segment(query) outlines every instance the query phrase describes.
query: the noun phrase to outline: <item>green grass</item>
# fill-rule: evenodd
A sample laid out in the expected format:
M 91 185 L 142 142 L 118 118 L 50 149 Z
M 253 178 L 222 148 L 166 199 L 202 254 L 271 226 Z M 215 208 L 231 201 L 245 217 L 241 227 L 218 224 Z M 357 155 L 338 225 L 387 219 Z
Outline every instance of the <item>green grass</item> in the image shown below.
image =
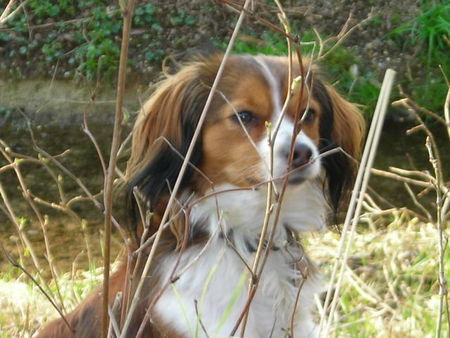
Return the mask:
M 321 63 L 321 67 L 327 76 L 326 80 L 332 83 L 350 100 L 357 103 L 362 104 L 367 117 L 372 115 L 380 89 L 380 85 L 371 72 L 359 72 L 355 73 L 355 68 L 360 62 L 359 58 L 354 50 L 340 45 L 331 52 Z M 288 51 L 286 41 L 280 34 L 269 31 L 265 31 L 259 37 L 252 33 L 242 34 L 235 44 L 233 51 L 236 53 L 276 55 L 287 55 Z M 314 59 L 317 55 L 319 46 L 319 41 L 316 35 L 313 31 L 305 31 L 300 38 L 302 43 L 301 52 L 306 56 Z M 217 44 L 218 48 L 225 49 L 227 45 L 222 42 Z M 325 45 L 323 53 L 330 49 L 334 45 Z M 321 36 L 321 40 L 326 40 L 327 36 Z
M 0 312 L 0 337 L 30 337 L 45 323 L 54 318 L 58 318 L 58 314 L 47 299 L 33 282 L 30 281 L 28 277 L 11 268 L 9 271 L 0 273 L 0 305 L 2 309 Z M 59 278 L 58 282 L 66 309 L 71 310 L 96 288 L 100 285 L 102 278 L 102 268 L 86 271 L 82 270 L 78 271 L 73 275 L 70 273 L 65 273 Z M 55 282 L 50 282 L 50 293 L 56 296 L 56 291 Z
M 438 248 L 436 238 L 437 230 L 435 224 L 419 222 L 416 218 L 410 218 L 401 212 L 397 211 L 390 215 L 391 221 L 384 216 L 368 215 L 379 227 L 375 230 L 364 229 L 364 226 L 360 226 L 353 242 L 349 267 L 345 274 L 341 295 L 335 332 L 338 337 L 432 337 L 436 326 L 439 292 L 437 279 L 438 273 Z M 312 255 L 323 266 L 322 270 L 331 271 L 333 260 L 340 236 L 334 233 L 327 233 L 322 236 L 316 236 L 309 240 L 308 247 L 313 250 Z M 447 249 L 445 260 L 446 271 L 450 270 L 450 253 Z M 449 334 L 448 326 L 444 325 L 443 338 Z
M 415 18 L 399 26 L 390 33 L 395 38 L 401 43 L 407 45 L 420 45 L 425 47 L 425 53 L 421 56 L 426 58 L 426 62 L 428 67 L 433 63 L 444 64 L 448 58 L 448 51 L 450 47 L 450 4 L 446 1 L 435 1 L 431 2 L 427 1 L 422 5 L 422 13 Z
M 400 25 L 389 33 L 386 38 L 391 39 L 399 45 L 403 47 L 414 47 L 418 52 L 417 58 L 418 60 L 417 65 L 421 66 L 425 66 L 425 72 L 421 72 L 421 76 L 413 78 L 411 81 L 402 83 L 402 85 L 409 89 L 414 96 L 417 96 L 417 102 L 422 105 L 428 106 L 431 110 L 441 112 L 443 111 L 441 97 L 445 97 L 447 90 L 447 86 L 441 71 L 438 67 L 442 67 L 442 71 L 448 78 L 450 74 L 449 52 L 450 50 L 450 3 L 447 1 L 438 1 L 423 1 L 422 6 L 422 13 L 413 19 Z
M 436 228 L 434 224 L 420 222 L 415 218 L 411 218 L 400 211 L 394 211 L 387 217 L 374 214 L 366 214 L 353 241 L 349 268 L 345 274 L 338 312 L 337 324 L 334 328 L 337 337 L 433 337 L 435 328 L 438 304 L 437 257 Z M 0 275 L 0 304 L 3 310 L 0 315 L 0 337 L 29 336 L 45 322 L 57 316 L 56 312 L 36 287 L 24 276 L 11 270 Z M 101 282 L 101 268 L 90 271 L 79 271 L 73 276 L 66 272 L 59 280 L 65 304 L 70 310 Z M 311 235 L 306 242 L 307 251 L 320 266 L 322 272 L 330 273 L 339 242 L 340 236 L 332 231 L 327 233 Z M 446 271 L 450 271 L 450 253 L 447 249 L 445 260 Z M 364 220 L 379 227 L 373 230 L 367 229 Z M 443 338 L 449 332 L 444 324 Z

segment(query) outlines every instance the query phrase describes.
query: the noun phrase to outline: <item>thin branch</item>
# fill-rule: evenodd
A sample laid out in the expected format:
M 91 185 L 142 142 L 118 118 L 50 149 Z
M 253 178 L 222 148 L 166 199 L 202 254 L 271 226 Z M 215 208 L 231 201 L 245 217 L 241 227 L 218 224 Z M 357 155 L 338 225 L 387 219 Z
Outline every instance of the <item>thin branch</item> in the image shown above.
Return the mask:
M 0 249 L 4 254 L 10 263 L 15 267 L 19 269 L 28 276 L 33 283 L 38 287 L 41 292 L 49 301 L 59 314 L 62 319 L 69 329 L 72 334 L 76 333 L 67 320 L 67 319 L 64 315 L 59 308 L 48 294 L 40 285 L 34 278 L 22 265 L 17 262 L 17 260 L 8 253 L 1 242 L 0 243 Z
M 426 142 L 426 146 L 429 156 L 429 160 L 433 167 L 436 179 L 437 180 L 435 189 L 436 193 L 436 210 L 437 236 L 439 252 L 439 304 L 435 336 L 439 338 L 441 337 L 442 329 L 442 324 L 444 312 L 444 306 L 445 306 L 448 314 L 448 286 L 445 271 L 445 259 L 444 236 L 444 226 L 441 211 L 442 203 L 443 201 L 440 186 L 444 183 L 441 179 L 442 175 L 441 168 L 439 167 L 439 163 L 433 151 L 432 141 L 430 137 L 427 137 Z
M 370 172 L 376 175 L 388 178 L 407 183 L 415 185 L 426 188 L 428 188 L 432 187 L 432 184 L 428 182 L 412 179 L 399 175 L 382 170 L 372 168 Z
M 104 222 L 104 256 L 103 295 L 102 338 L 107 338 L 109 324 L 108 321 L 108 312 L 110 265 L 111 237 L 112 210 L 113 190 L 113 180 L 114 182 L 117 155 L 121 142 L 121 135 L 123 119 L 123 106 L 125 90 L 127 64 L 128 58 L 128 50 L 130 39 L 130 33 L 135 4 L 137 0 L 130 0 L 125 4 L 121 6 L 123 19 L 121 48 L 118 75 L 116 106 L 113 134 L 108 168 L 104 183 L 104 205 L 105 209 Z
M 349 253 L 351 244 L 359 217 L 362 206 L 363 199 L 370 175 L 370 173 L 382 127 L 395 73 L 392 69 L 388 69 L 384 79 L 375 111 L 373 121 L 369 133 L 358 173 L 345 220 L 340 243 L 328 288 L 319 327 L 319 335 L 328 336 L 331 324 L 338 301 L 340 288 L 345 270 L 346 263 Z M 329 305 L 330 309 L 327 321 L 326 318 L 325 319 Z M 341 267 L 338 278 L 337 275 L 339 266 Z
M 15 16 L 25 5 L 29 0 L 25 0 L 19 4 L 19 5 L 16 9 L 12 10 L 13 7 L 17 1 L 18 0 L 10 0 L 4 10 L 0 16 L 0 27 Z
M 204 107 L 199 119 L 198 123 L 179 173 L 161 221 L 161 225 L 165 223 L 170 212 L 181 183 L 183 177 L 186 170 L 196 142 L 198 138 L 208 110 L 211 104 L 212 99 L 224 70 L 225 64 L 228 59 L 240 28 L 242 24 L 244 16 L 244 11 L 242 11 L 237 22 L 231 38 L 223 57 Z M 156 234 L 155 240 L 148 257 L 140 280 L 132 301 L 123 329 L 121 337 L 126 337 L 130 323 L 132 314 L 136 307 L 145 281 L 150 270 L 150 267 L 156 252 L 162 233 L 163 228 L 160 226 Z M 250 0 L 245 0 L 244 9 L 248 7 Z

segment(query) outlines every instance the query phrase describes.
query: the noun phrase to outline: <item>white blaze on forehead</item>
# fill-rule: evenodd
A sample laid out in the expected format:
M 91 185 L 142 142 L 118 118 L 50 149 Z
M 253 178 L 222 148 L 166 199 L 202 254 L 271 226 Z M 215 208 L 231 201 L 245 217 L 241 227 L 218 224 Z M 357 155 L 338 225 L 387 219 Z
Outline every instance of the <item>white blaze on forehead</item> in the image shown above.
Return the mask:
M 273 106 L 273 110 L 272 121 L 276 121 L 282 109 L 281 94 L 280 82 L 278 80 L 276 76 L 266 63 L 262 58 L 254 58 L 260 67 L 263 75 L 269 85 L 272 99 Z
M 273 145 L 273 151 L 272 153 L 267 138 L 259 141 L 258 148 L 264 162 L 263 168 L 267 173 L 268 178 L 275 177 L 280 177 L 286 173 L 288 164 L 287 162 L 288 158 L 287 154 L 291 147 L 291 143 L 294 130 L 294 122 L 291 117 L 287 116 L 281 117 L 283 102 L 281 87 L 282 82 L 280 80 L 277 71 L 271 68 L 264 57 L 257 57 L 253 59 L 259 67 L 263 76 L 267 82 L 272 100 L 272 112 L 271 116 L 272 128 L 279 128 L 274 134 L 275 138 Z M 319 153 L 313 141 L 301 130 L 296 137 L 295 144 L 305 144 L 312 151 L 312 158 L 317 157 Z M 308 169 L 303 172 L 309 177 L 314 177 L 318 175 L 320 171 L 320 161 L 315 161 L 309 165 Z M 272 175 L 269 173 L 268 166 L 271 156 L 271 152 L 273 157 L 273 171 Z

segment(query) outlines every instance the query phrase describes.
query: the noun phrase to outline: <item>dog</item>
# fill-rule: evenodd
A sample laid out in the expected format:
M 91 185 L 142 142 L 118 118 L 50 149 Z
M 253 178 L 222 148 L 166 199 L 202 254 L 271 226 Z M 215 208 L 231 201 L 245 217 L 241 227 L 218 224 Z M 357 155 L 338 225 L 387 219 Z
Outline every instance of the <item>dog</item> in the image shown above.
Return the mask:
M 137 299 L 137 305 L 129 319 L 125 336 L 134 338 L 138 331 L 145 337 L 226 337 L 230 336 L 263 337 L 317 337 L 317 325 L 315 321 L 315 295 L 323 290 L 320 273 L 304 251 L 300 241 L 302 232 L 314 232 L 326 229 L 330 216 L 335 215 L 352 183 L 356 167 L 354 159 L 359 154 L 364 132 L 364 121 L 358 108 L 344 99 L 332 87 L 322 80 L 318 70 L 310 61 L 294 62 L 290 68 L 288 57 L 237 55 L 231 56 L 225 64 L 223 74 L 214 93 L 199 136 L 193 146 L 190 158 L 166 223 L 160 224 L 221 62 L 221 54 L 197 59 L 162 81 L 140 111 L 133 131 L 132 148 L 127 168 L 129 183 L 127 204 L 132 216 L 132 232 L 136 240 L 136 248 L 142 243 L 151 242 L 161 226 L 161 236 Z M 111 276 L 109 298 L 111 308 L 117 293 L 122 292 L 121 309 L 115 321 L 122 328 L 150 248 L 141 250 L 143 260 L 129 259 Z M 101 334 L 101 290 L 92 295 L 66 317 L 77 337 L 97 337 Z M 57 319 L 42 330 L 39 337 L 65 337 L 71 334 L 63 320 Z M 137 278 L 130 278 L 130 271 L 137 271 Z M 256 255 L 260 261 L 253 270 Z

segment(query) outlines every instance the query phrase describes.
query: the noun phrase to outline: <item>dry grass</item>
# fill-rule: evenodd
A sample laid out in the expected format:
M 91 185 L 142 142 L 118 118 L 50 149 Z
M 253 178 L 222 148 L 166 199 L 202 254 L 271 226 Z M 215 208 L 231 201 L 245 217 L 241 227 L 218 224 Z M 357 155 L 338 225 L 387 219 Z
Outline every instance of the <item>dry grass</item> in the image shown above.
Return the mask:
M 381 210 L 368 201 L 365 206 L 365 213 L 361 219 L 354 235 L 348 242 L 351 256 L 345 257 L 339 248 L 341 244 L 340 235 L 331 232 L 312 235 L 305 239 L 310 255 L 322 265 L 322 271 L 330 272 L 337 259 L 342 259 L 343 276 L 341 287 L 335 298 L 338 300 L 336 310 L 331 312 L 329 335 L 340 337 L 413 337 L 449 336 L 448 304 L 445 273 L 450 267 L 450 254 L 446 247 L 449 234 L 449 225 L 447 221 L 449 192 L 443 179 L 443 169 L 432 135 L 428 135 L 428 151 L 436 173 L 422 173 L 421 177 L 437 194 L 436 210 L 429 211 L 429 223 L 412 216 L 410 212 L 402 209 Z M 39 288 L 28 277 L 33 274 L 47 292 L 70 312 L 102 279 L 107 286 L 109 277 L 110 237 L 111 223 L 115 221 L 110 216 L 112 205 L 113 169 L 116 165 L 116 156 L 120 143 L 120 131 L 113 137 L 112 156 L 109 164 L 110 174 L 105 181 L 106 213 L 104 250 L 106 269 L 94 269 L 63 274 L 57 274 L 48 241 L 48 219 L 43 216 L 29 192 L 20 171 L 20 163 L 16 161 L 20 154 L 11 154 L 11 150 L 2 142 L 0 150 L 7 163 L 0 168 L 0 173 L 14 170 L 23 191 L 25 200 L 33 210 L 42 230 L 46 244 L 46 256 L 52 277 L 51 283 L 42 276 L 42 269 L 36 264 L 36 272 L 29 273 L 24 269 L 0 273 L 0 333 L 1 337 L 29 337 L 50 318 L 57 316 L 55 308 L 51 306 Z M 21 266 L 24 258 L 35 253 L 29 244 L 17 250 L 21 258 L 18 263 L 2 248 L 16 266 Z M 45 167 L 49 161 L 57 161 L 54 157 L 45 155 L 45 151 L 39 150 L 38 158 L 21 160 L 35 161 Z M 123 93 L 118 95 L 116 125 L 122 124 Z M 16 218 L 9 208 L 7 199 L 2 194 L 1 210 L 14 222 Z M 123 64 L 119 89 L 125 85 L 126 46 L 123 50 Z M 151 263 L 161 230 L 156 237 L 147 264 Z M 250 1 L 246 1 L 246 6 L 240 9 L 240 16 L 253 14 L 246 8 Z M 281 20 L 285 28 L 284 36 L 290 39 L 289 24 Z M 175 197 L 179 181 L 167 206 L 168 211 Z M 103 335 L 107 334 L 107 314 L 104 310 L 105 317 Z M 62 196 L 59 207 L 67 207 L 68 203 Z M 428 130 L 418 117 L 419 129 Z M 88 197 L 98 203 L 89 191 L 85 192 Z M 257 272 L 258 262 L 255 258 L 253 271 Z M 189 151 L 182 167 L 187 167 Z M 292 59 L 293 52 L 289 46 L 289 54 Z M 60 187 L 57 175 L 54 182 Z M 232 39 L 227 53 L 232 50 Z M 69 208 L 64 211 L 70 214 L 73 210 Z M 63 168 L 59 167 L 66 175 L 70 176 Z M 18 223 L 18 233 L 23 230 Z M 134 297 L 139 297 L 139 287 Z M 183 168 L 178 181 L 182 180 Z M 142 284 L 147 274 L 143 273 Z M 318 299 L 318 308 L 323 305 Z M 168 212 L 161 223 L 165 223 Z M 201 113 L 203 118 L 207 108 Z M 265 242 L 261 238 L 260 247 Z M 200 122 L 196 136 L 201 126 Z
M 420 222 L 417 218 L 410 218 L 404 211 L 396 210 L 387 215 L 368 214 L 364 217 L 367 225 L 361 224 L 352 242 L 352 254 L 349 258 L 340 297 L 333 335 L 347 337 L 434 337 L 439 302 L 438 265 L 439 252 L 436 243 L 436 224 Z M 315 235 L 308 240 L 308 245 L 311 255 L 320 263 L 323 271 L 328 271 L 333 263 L 336 249 L 340 239 L 338 234 L 330 232 L 322 235 Z M 450 267 L 450 256 L 448 251 L 445 258 L 446 272 Z M 442 331 L 442 336 L 448 336 L 448 326 Z
M 338 337 L 430 337 L 434 336 L 439 299 L 438 274 L 438 249 L 436 243 L 436 226 L 431 223 L 424 223 L 400 210 L 393 210 L 388 215 L 365 214 L 352 243 L 352 251 L 346 271 L 332 334 Z M 58 315 L 39 290 L 23 274 L 11 273 L 3 273 L 0 279 L 0 337 L 29 337 L 45 322 Z M 59 285 L 67 308 L 72 309 L 82 299 L 102 282 L 102 268 L 89 271 L 79 271 L 74 275 L 67 273 L 60 277 Z M 309 236 L 305 241 L 311 255 L 318 263 L 323 271 L 330 272 L 341 236 L 333 231 Z M 450 255 L 448 250 L 445 257 L 445 270 L 450 271 Z M 442 337 L 448 335 L 448 327 L 444 326 Z M 450 235 L 447 229 L 446 236 Z

